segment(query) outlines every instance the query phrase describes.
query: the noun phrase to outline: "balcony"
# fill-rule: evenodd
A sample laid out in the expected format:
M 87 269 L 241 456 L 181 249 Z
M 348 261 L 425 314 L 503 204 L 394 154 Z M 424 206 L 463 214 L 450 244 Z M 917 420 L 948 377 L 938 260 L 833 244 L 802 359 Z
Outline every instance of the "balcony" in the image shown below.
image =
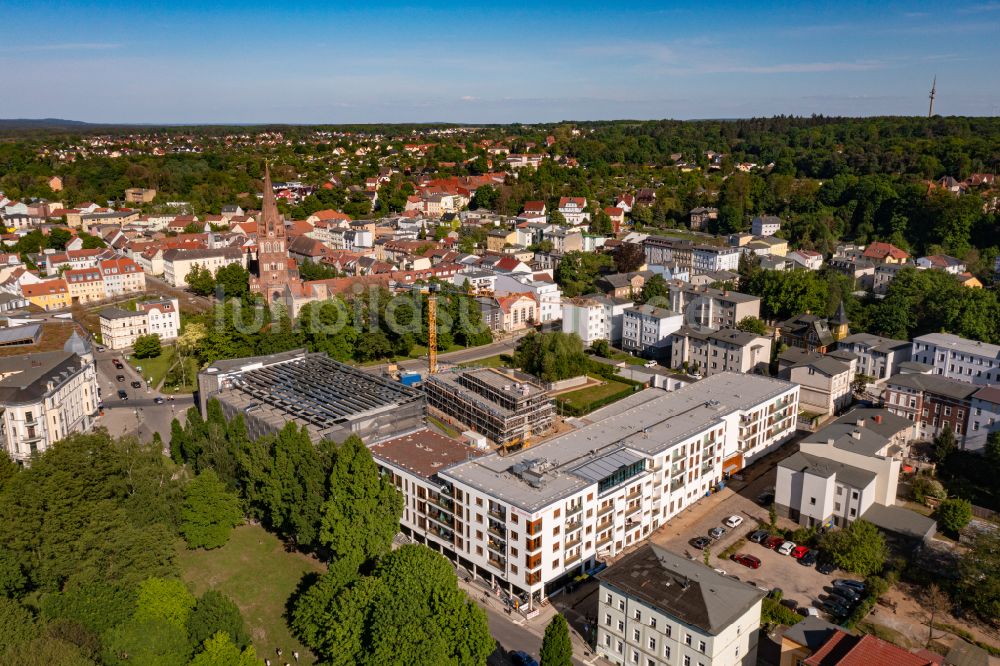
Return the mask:
M 599 532 L 613 525 L 613 518 L 609 518 L 606 520 L 602 521 L 597 524 L 596 529 Z
M 492 508 L 488 510 L 488 515 L 501 521 L 506 521 L 505 511 L 501 509 Z
M 493 539 L 487 539 L 487 546 L 490 550 L 498 553 L 502 555 L 506 555 L 506 543 L 504 542 L 497 541 Z
M 454 510 L 454 502 L 451 498 L 444 496 L 431 496 L 427 499 L 435 505 L 450 512 Z
M 564 531 L 567 533 L 575 531 L 581 528 L 583 523 L 582 519 L 578 519 L 574 520 L 565 522 Z
M 564 566 L 569 566 L 581 560 L 581 556 L 580 552 L 570 556 L 567 556 L 564 562 Z
M 498 570 L 505 571 L 506 567 L 506 558 L 500 557 L 495 557 L 491 555 L 488 559 L 489 564 Z
M 432 510 L 427 511 L 427 516 L 436 522 L 449 528 L 453 528 L 454 519 L 452 515 L 440 510 L 430 509 Z
M 642 492 L 641 486 L 632 491 L 624 498 L 626 502 L 627 501 L 633 500 L 641 496 Z
M 613 537 L 610 533 L 608 535 L 596 541 L 596 546 L 599 547 L 612 541 Z
M 567 517 L 578 513 L 582 511 L 583 507 L 583 503 L 581 502 L 567 508 L 566 513 Z
M 673 481 L 670 486 L 671 492 L 674 492 L 684 487 L 684 479 L 679 479 Z
M 626 520 L 630 516 L 641 511 L 642 507 L 641 502 L 634 505 L 626 508 L 625 512 Z
M 598 510 L 597 514 L 598 518 L 603 516 L 614 510 L 614 503 L 612 502 Z
M 568 548 L 579 544 L 582 540 L 582 535 L 578 534 L 575 538 L 567 539 L 564 546 Z

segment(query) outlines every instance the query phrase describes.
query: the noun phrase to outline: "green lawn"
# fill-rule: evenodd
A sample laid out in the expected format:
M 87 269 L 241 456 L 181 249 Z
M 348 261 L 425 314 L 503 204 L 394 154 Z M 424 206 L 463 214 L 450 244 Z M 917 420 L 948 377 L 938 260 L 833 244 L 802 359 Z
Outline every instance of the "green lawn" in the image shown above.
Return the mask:
M 174 361 L 174 348 L 171 346 L 164 345 L 160 355 L 154 358 L 138 359 L 133 356 L 128 357 L 128 362 L 139 371 L 142 376 L 147 379 L 152 387 L 158 386 L 165 376 L 170 366 Z
M 578 390 L 565 393 L 559 395 L 558 399 L 571 406 L 584 410 L 587 406 L 596 401 L 604 399 L 617 393 L 628 390 L 632 388 L 629 384 L 612 380 L 604 380 L 602 384 L 595 384 Z
M 615 361 L 622 361 L 630 365 L 644 365 L 647 361 L 647 359 L 622 352 L 616 352 L 612 354 L 611 359 Z
M 322 565 L 300 554 L 286 552 L 283 545 L 275 536 L 256 526 L 242 526 L 233 531 L 231 539 L 224 547 L 214 550 L 187 550 L 181 543 L 178 558 L 183 578 L 199 596 L 208 588 L 215 588 L 230 597 L 240 607 L 260 659 L 268 656 L 274 663 L 276 647 L 281 647 L 285 655 L 290 655 L 294 649 L 300 653 L 301 663 L 310 664 L 315 662 L 312 653 L 292 637 L 283 617 L 286 602 L 306 572 L 322 572 Z

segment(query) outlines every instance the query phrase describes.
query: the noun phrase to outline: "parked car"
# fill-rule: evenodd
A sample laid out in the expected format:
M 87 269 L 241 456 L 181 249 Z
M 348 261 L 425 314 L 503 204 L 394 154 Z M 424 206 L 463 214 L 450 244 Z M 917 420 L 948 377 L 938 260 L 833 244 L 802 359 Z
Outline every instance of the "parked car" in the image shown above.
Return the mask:
M 125 380 L 125 376 L 120 374 L 116 376 L 116 381 L 120 382 L 124 382 Z
M 767 505 L 773 502 L 775 495 L 773 488 L 769 488 L 760 493 L 757 498 L 758 503 L 762 505 Z
M 722 538 L 722 536 L 726 533 L 726 529 L 721 527 L 716 527 L 709 530 L 708 535 L 713 539 L 717 540 Z
M 832 581 L 834 586 L 839 587 L 849 587 L 854 589 L 859 592 L 863 593 L 866 589 L 866 586 L 864 582 L 848 579 L 836 579 Z
M 798 559 L 799 564 L 806 566 L 811 566 L 815 564 L 818 558 L 817 551 L 813 550 L 809 550 L 805 555 Z
M 658 362 L 655 360 L 649 360 L 644 363 L 644 367 L 649 368 L 653 368 L 657 366 Z
M 789 541 L 785 541 L 777 548 L 777 552 L 782 555 L 789 555 L 796 547 L 796 543 Z
M 113 364 L 116 369 L 123 369 L 123 364 L 121 361 L 117 359 L 113 359 Z
M 771 536 L 761 544 L 770 549 L 775 550 L 782 545 L 785 541 L 783 537 L 779 536 Z
M 164 398 L 157 396 L 158 397 L 154 398 L 154 403 L 158 405 L 164 404 L 165 402 Z
M 96 347 L 96 351 L 98 352 L 102 352 L 106 351 L 106 348 L 104 346 L 100 346 L 100 345 Z
M 515 666 L 539 666 L 536 660 L 525 652 L 519 650 L 508 653 L 508 657 Z
M 779 602 L 781 605 L 786 607 L 793 611 L 797 609 L 798 604 L 795 600 L 789 599 L 781 599 Z
M 818 602 L 821 609 L 836 617 L 840 618 L 845 617 L 850 614 L 850 610 L 834 600 L 828 598 L 826 599 L 822 599 Z
M 795 546 L 790 553 L 791 556 L 796 559 L 799 559 L 806 555 L 809 551 L 809 548 L 805 546 Z
M 860 597 L 851 593 L 848 588 L 838 588 L 824 587 L 824 591 L 828 592 L 828 596 L 832 598 L 836 601 L 838 598 L 844 601 L 837 601 L 845 606 L 850 607 L 860 601 Z
M 752 569 L 758 569 L 761 565 L 761 560 L 753 555 L 741 553 L 733 555 L 732 559 L 736 562 Z
M 740 526 L 743 521 L 742 517 L 734 514 L 725 519 L 724 524 L 731 528 L 735 528 Z
M 836 566 L 832 562 L 828 561 L 824 561 L 817 564 L 816 569 L 819 573 L 826 575 L 830 575 L 836 570 Z
M 702 537 L 697 537 L 690 540 L 689 544 L 695 548 L 701 550 L 703 550 L 710 545 L 711 541 L 709 538 L 701 536 Z
M 769 533 L 765 530 L 758 530 L 751 533 L 748 538 L 750 542 L 761 544 L 765 542 L 769 536 Z
M 141 388 L 141 383 L 136 380 L 131 382 L 132 389 L 133 388 L 137 388 L 135 389 Z
M 123 400 L 127 400 L 128 396 L 126 391 L 119 389 L 117 393 L 119 399 Z
M 819 616 L 819 612 L 816 608 L 809 606 L 799 606 L 796 610 L 796 612 L 804 617 L 812 616 L 817 617 Z

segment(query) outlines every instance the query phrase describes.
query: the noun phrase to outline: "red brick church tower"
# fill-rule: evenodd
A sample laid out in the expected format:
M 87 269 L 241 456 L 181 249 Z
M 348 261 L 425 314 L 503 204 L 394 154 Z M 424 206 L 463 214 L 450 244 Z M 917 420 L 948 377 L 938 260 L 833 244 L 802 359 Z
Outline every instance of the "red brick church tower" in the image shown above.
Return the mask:
M 261 216 L 257 226 L 257 268 L 256 275 L 251 275 L 250 286 L 252 292 L 262 294 L 268 304 L 283 300 L 287 285 L 296 286 L 300 280 L 297 265 L 288 252 L 288 241 L 283 217 L 278 211 L 276 204 L 268 165 L 265 165 L 265 173 Z

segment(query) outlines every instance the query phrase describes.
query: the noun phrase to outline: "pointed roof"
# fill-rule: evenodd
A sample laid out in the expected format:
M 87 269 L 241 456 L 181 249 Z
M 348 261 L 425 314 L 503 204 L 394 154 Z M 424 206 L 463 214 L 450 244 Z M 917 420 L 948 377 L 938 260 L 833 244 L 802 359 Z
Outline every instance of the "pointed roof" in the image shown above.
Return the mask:
M 845 325 L 849 324 L 843 299 L 841 299 L 837 310 L 834 316 L 830 321 L 831 324 L 836 325 Z
M 75 329 L 72 334 L 63 347 L 64 352 L 70 352 L 80 356 L 90 353 L 90 346 L 84 339 L 83 340 Z
M 284 235 L 284 225 L 276 205 L 272 183 L 269 168 L 269 164 L 265 162 L 265 172 L 263 189 L 262 212 L 261 216 L 265 232 L 267 236 L 277 236 L 279 237 Z

